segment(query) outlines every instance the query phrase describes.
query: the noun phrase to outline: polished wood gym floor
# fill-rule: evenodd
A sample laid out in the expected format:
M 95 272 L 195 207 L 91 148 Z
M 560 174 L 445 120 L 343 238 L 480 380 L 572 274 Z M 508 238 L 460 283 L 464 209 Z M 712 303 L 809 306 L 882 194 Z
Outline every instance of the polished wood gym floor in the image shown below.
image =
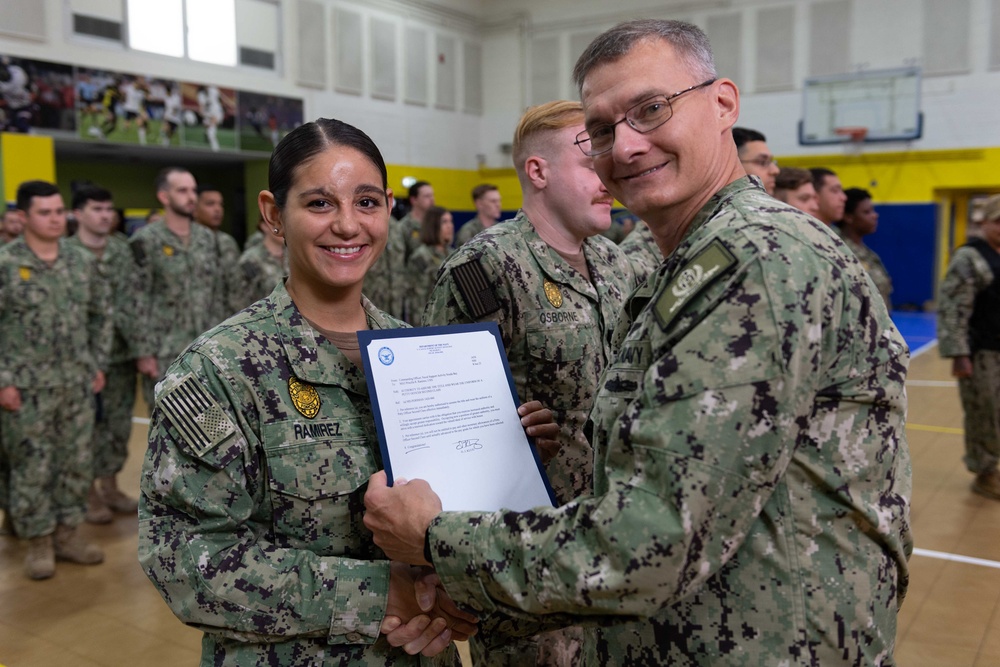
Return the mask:
M 908 437 L 913 463 L 914 488 L 912 514 L 917 550 L 911 560 L 911 587 L 900 612 L 896 658 L 901 667 L 995 667 L 1000 664 L 1000 502 L 985 499 L 969 492 L 971 477 L 962 466 L 962 415 L 954 383 L 949 376 L 949 367 L 931 348 L 913 358 L 908 382 L 909 404 Z M 23 545 L 9 537 L 0 537 L 0 664 L 9 667 L 122 667 L 175 667 L 199 663 L 200 633 L 177 622 L 136 563 L 137 518 L 121 517 L 109 526 L 86 526 L 82 529 L 105 548 L 106 562 L 99 566 L 57 565 L 56 577 L 42 582 L 29 581 L 22 573 Z M 123 489 L 136 494 L 147 427 L 136 422 L 130 445 L 130 459 L 120 478 Z M 145 406 L 138 406 L 137 414 L 145 414 Z

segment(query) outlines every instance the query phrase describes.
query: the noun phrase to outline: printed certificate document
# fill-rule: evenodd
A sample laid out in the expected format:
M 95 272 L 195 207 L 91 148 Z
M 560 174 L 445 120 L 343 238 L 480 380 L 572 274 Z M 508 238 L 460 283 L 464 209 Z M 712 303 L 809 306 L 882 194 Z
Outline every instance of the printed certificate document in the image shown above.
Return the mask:
M 536 506 L 554 506 L 554 497 L 532 441 L 526 436 L 517 413 L 518 401 L 496 324 L 491 322 L 465 325 L 357 332 L 384 463 L 390 486 L 396 478 L 426 480 L 440 497 L 444 510 L 463 511 L 527 510 Z

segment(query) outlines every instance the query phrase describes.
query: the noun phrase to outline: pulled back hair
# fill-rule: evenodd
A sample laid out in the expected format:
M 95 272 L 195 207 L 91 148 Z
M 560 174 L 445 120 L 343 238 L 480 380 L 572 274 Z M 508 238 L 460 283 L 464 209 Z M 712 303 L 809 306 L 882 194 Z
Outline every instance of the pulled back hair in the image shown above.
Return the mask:
M 675 48 L 680 58 L 684 61 L 699 80 L 715 79 L 717 75 L 710 43 L 703 31 L 693 24 L 674 20 L 648 19 L 638 19 L 618 24 L 595 38 L 579 57 L 573 71 L 573 79 L 581 93 L 584 80 L 593 68 L 618 60 L 630 52 L 639 41 L 658 39 L 668 42 Z
M 294 180 L 296 170 L 301 166 L 330 146 L 342 146 L 355 149 L 369 159 L 378 169 L 381 175 L 383 191 L 388 189 L 386 166 L 380 151 L 368 135 L 356 127 L 335 119 L 320 118 L 315 121 L 301 125 L 283 137 L 273 151 L 268 166 L 268 189 L 272 194 L 279 209 L 284 210 L 289 190 Z
M 861 202 L 872 199 L 871 192 L 861 188 L 849 188 L 844 191 L 846 196 L 846 200 L 844 210 L 844 215 L 853 215 Z
M 56 185 L 47 181 L 37 180 L 29 180 L 21 183 L 18 188 L 16 194 L 17 209 L 27 212 L 30 208 L 31 204 L 31 200 L 35 197 L 47 197 L 61 193 Z
M 444 214 L 448 212 L 445 208 L 438 206 L 432 206 L 427 211 L 421 224 L 420 235 L 421 242 L 427 245 L 436 246 L 441 242 L 440 232 L 441 228 L 441 221 Z

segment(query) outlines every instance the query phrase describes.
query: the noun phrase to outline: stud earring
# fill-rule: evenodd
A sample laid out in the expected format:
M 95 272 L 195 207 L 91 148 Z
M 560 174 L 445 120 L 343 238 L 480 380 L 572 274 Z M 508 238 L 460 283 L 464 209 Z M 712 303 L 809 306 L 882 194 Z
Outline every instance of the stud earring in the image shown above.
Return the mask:
M 277 228 L 273 228 L 273 232 L 276 234 L 278 234 L 279 230 Z

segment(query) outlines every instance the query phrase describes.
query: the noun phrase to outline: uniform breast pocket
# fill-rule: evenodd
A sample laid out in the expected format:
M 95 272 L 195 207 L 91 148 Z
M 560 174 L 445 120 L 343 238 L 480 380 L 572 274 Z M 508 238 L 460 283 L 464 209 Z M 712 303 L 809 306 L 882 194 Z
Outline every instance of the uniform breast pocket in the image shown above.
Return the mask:
M 371 549 L 368 533 L 362 523 L 364 490 L 369 477 L 377 470 L 375 458 L 364 441 L 328 441 L 288 446 L 266 451 L 275 532 L 288 546 L 307 549 L 325 555 L 367 556 Z
M 588 396 L 593 390 L 593 386 L 596 381 L 593 354 L 600 354 L 590 346 L 578 329 L 567 327 L 538 329 L 526 332 L 526 346 L 529 359 L 526 371 L 528 384 L 536 393 L 532 397 L 542 401 L 549 407 L 579 407 L 581 385 L 586 385 Z

